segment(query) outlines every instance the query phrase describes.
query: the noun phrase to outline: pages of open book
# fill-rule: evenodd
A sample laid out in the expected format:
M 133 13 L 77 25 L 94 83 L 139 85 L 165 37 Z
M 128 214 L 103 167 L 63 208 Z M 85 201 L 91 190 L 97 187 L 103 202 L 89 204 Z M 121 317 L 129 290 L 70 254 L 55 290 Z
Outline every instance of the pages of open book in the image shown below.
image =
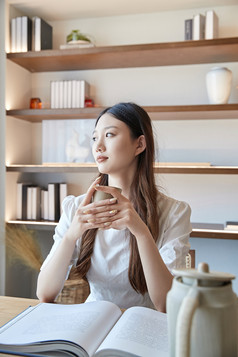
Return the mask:
M 91 303 L 72 305 L 49 304 L 47 303 L 40 304 L 29 310 L 29 313 L 23 314 L 23 318 L 17 317 L 16 322 L 12 321 L 3 328 L 0 337 L 0 344 L 17 344 L 21 345 L 43 341 L 64 340 L 75 342 L 87 351 L 88 355 L 92 356 L 100 344 L 111 328 L 121 316 L 121 310 L 114 304 L 109 302 L 102 301 L 95 303 Z
M 148 308 L 140 307 L 132 307 L 124 312 L 121 318 L 113 328 L 108 336 L 104 340 L 100 346 L 95 356 L 99 357 L 100 356 L 122 356 L 163 357 L 169 356 L 168 347 L 167 316 L 163 313 Z M 117 351 L 123 351 L 123 354 Z

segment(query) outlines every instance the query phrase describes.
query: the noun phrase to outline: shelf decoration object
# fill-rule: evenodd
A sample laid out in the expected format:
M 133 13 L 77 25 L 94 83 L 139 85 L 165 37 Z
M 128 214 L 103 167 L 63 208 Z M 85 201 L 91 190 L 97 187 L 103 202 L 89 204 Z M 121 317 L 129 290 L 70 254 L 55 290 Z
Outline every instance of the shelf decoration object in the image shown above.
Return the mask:
M 81 48 L 94 47 L 94 45 L 91 40 L 88 36 L 80 32 L 80 30 L 72 30 L 71 32 L 66 38 L 67 43 L 62 45 L 60 45 L 60 49 Z
M 210 104 L 224 104 L 228 103 L 229 97 L 231 92 L 232 78 L 232 71 L 225 67 L 214 67 L 207 73 L 206 78 L 206 82 L 207 92 Z

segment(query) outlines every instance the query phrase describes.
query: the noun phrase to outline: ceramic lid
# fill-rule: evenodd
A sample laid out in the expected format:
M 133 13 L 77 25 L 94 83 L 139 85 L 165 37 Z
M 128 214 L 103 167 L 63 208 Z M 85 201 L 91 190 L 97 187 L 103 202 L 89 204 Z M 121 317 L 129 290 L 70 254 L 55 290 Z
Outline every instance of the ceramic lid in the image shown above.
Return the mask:
M 172 271 L 175 276 L 181 276 L 186 278 L 190 278 L 200 280 L 214 281 L 225 282 L 235 279 L 235 276 L 231 274 L 223 272 L 209 271 L 209 267 L 207 263 L 199 263 L 198 265 L 198 269 L 173 269 Z

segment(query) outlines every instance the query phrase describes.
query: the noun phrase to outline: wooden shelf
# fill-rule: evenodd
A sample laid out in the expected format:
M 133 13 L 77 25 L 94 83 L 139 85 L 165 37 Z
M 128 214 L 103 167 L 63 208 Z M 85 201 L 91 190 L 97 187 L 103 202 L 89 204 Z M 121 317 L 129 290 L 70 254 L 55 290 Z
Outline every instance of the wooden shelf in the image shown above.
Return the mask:
M 208 104 L 204 105 L 188 105 L 166 106 L 145 106 L 143 107 L 149 114 L 152 120 L 180 120 L 225 119 L 238 119 L 238 103 L 233 104 L 211 105 Z M 91 108 L 67 109 L 21 109 L 7 110 L 6 115 L 32 122 L 40 122 L 45 119 L 92 119 L 96 118 L 105 107 L 93 107 Z
M 204 238 L 221 239 L 225 239 L 238 240 L 238 231 L 217 230 L 205 229 L 193 229 L 191 235 L 191 237 Z M 27 221 L 11 220 L 6 223 L 11 224 L 24 225 L 30 228 L 38 229 L 53 230 L 57 224 L 57 222 L 43 221 Z
M 238 175 L 238 166 L 211 166 L 208 164 L 197 163 L 192 164 L 180 163 L 176 165 L 176 163 L 155 163 L 154 168 L 154 173 L 169 174 L 211 174 L 232 175 L 230 174 Z M 97 168 L 96 164 L 88 164 L 55 164 L 33 165 L 6 165 L 6 172 L 38 173 L 75 173 L 92 172 L 97 173 Z
M 202 238 L 221 239 L 225 239 L 238 240 L 238 231 L 219 230 L 200 229 L 193 229 L 191 235 L 189 236 L 193 237 Z
M 209 40 L 189 41 L 161 43 L 97 47 L 81 49 L 53 50 L 48 50 L 37 52 L 15 53 L 8 53 L 7 58 L 31 72 L 63 71 L 120 68 L 143 67 L 159 66 L 182 65 L 211 63 L 234 62 L 238 61 L 238 37 L 222 38 Z

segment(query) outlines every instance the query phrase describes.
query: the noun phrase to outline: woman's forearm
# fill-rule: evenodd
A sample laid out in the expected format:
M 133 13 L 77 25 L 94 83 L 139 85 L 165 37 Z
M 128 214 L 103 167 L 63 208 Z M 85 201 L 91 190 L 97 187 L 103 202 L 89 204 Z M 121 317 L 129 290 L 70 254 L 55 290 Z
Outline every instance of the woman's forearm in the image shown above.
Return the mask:
M 142 232 L 136 237 L 137 239 L 138 248 L 141 260 L 149 294 L 152 301 L 156 309 L 165 313 L 166 309 L 166 299 L 167 293 L 171 287 L 173 277 L 167 268 L 165 264 L 162 259 L 157 247 L 148 229 L 146 229 L 144 233 Z
M 37 297 L 43 302 L 53 302 L 63 287 L 66 276 L 72 255 L 76 244 L 65 236 L 62 240 L 59 246 L 50 260 L 47 264 L 40 272 L 38 277 L 37 286 Z

